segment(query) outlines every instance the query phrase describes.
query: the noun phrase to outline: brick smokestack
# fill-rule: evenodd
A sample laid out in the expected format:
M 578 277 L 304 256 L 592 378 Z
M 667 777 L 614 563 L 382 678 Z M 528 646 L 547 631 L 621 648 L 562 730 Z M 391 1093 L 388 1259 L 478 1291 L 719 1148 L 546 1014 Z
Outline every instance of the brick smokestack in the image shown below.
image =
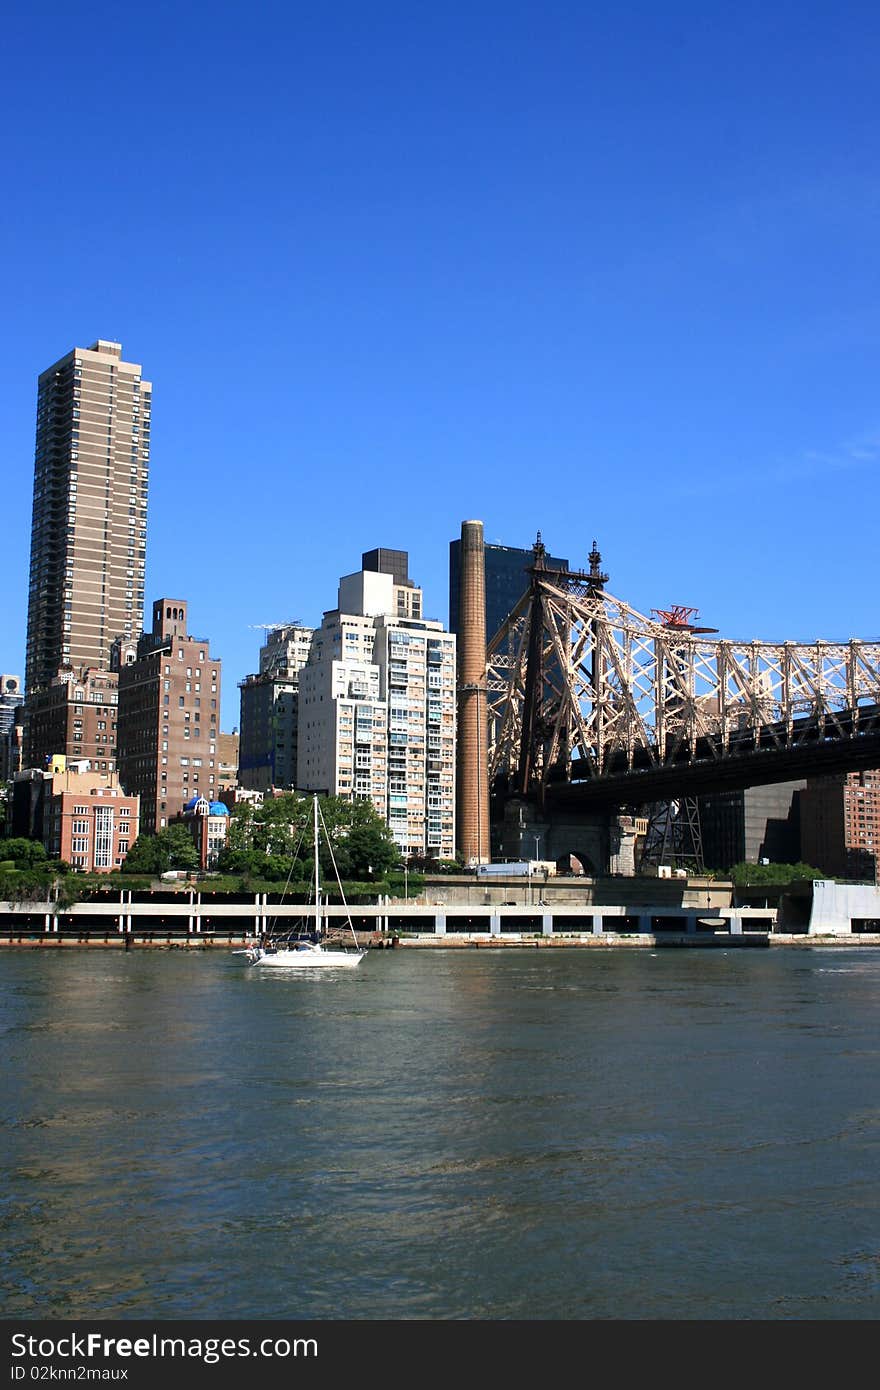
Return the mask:
M 489 862 L 490 855 L 487 744 L 485 579 L 483 522 L 471 520 L 462 522 L 461 534 L 458 633 L 458 715 L 457 770 L 458 803 L 457 824 L 458 847 L 466 861 Z

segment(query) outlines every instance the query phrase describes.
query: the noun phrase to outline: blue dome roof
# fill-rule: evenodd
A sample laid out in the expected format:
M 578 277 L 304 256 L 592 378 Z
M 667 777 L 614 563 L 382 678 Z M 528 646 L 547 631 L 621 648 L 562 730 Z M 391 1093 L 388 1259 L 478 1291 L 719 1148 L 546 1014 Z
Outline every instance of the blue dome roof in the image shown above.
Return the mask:
M 194 811 L 198 803 L 201 798 L 197 794 L 190 799 L 184 806 L 184 811 L 189 812 Z
M 210 804 L 209 811 L 210 815 L 215 816 L 223 815 L 228 817 L 229 813 L 228 807 L 223 802 L 214 802 Z

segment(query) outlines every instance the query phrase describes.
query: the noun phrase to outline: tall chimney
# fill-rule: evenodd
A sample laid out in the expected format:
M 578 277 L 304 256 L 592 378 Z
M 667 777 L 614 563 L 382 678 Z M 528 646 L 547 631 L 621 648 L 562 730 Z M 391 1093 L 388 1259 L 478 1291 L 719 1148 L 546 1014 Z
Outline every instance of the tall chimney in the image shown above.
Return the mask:
M 488 776 L 487 755 L 485 577 L 483 522 L 471 520 L 462 522 L 461 534 L 458 633 L 458 720 L 457 765 L 458 806 L 457 823 L 458 847 L 466 862 L 486 863 L 490 857 Z

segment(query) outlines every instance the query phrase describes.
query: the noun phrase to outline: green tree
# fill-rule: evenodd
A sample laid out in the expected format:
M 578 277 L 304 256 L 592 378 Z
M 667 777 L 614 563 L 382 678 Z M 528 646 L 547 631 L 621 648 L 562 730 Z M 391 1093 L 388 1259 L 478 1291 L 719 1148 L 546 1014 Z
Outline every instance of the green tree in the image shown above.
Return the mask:
M 40 841 L 19 837 L 3 840 L 0 844 L 1 857 L 5 860 L 10 860 L 20 867 L 30 867 L 47 863 L 47 854 L 43 845 Z
M 730 868 L 730 878 L 736 886 L 786 885 L 796 880 L 822 879 L 828 877 L 822 871 L 804 863 L 790 864 L 777 863 L 765 864 L 757 864 L 742 862 Z
M 140 835 L 127 854 L 123 867 L 124 872 L 157 875 L 173 869 L 191 870 L 199 868 L 198 854 L 188 828 L 182 824 L 173 824 L 152 836 Z
M 246 804 L 236 807 L 232 815 L 227 846 L 220 857 L 219 868 L 229 872 L 247 872 L 257 876 L 305 879 L 313 874 L 313 798 L 292 793 L 267 800 L 259 807 Z M 321 871 L 324 878 L 332 875 L 334 858 L 341 878 L 378 878 L 400 862 L 400 854 L 387 825 L 370 801 L 325 796 L 319 798 L 319 838 Z M 328 836 L 332 850 L 332 858 L 327 842 Z

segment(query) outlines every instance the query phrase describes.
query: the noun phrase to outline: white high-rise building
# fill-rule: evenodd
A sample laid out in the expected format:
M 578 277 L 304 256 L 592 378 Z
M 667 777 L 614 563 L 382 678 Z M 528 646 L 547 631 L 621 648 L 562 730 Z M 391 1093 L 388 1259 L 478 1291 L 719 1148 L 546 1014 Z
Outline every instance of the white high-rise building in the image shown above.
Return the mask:
M 421 592 L 412 585 L 400 586 L 392 574 L 363 570 L 340 579 L 337 609 L 327 612 L 313 639 L 309 660 L 300 673 L 298 787 L 343 796 L 370 799 L 388 823 L 403 855 L 452 859 L 455 846 L 455 719 L 456 639 L 437 621 L 401 615 L 401 588 L 406 587 L 405 612 L 421 611 Z
M 292 623 L 270 630 L 259 656 L 259 674 L 248 675 L 241 683 L 238 777 L 240 785 L 251 790 L 265 792 L 273 788 L 295 788 L 297 775 L 299 702 L 299 672 L 308 658 L 313 629 Z

